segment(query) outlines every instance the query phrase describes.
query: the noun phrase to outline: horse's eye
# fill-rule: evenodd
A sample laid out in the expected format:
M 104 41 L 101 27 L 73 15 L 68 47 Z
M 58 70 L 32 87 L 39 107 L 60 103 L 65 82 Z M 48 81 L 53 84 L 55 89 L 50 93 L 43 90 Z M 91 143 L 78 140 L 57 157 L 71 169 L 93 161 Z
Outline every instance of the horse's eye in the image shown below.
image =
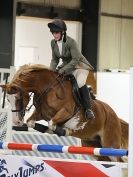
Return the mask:
M 19 94 L 15 94 L 14 97 L 17 101 L 18 100 L 22 98 L 21 97 Z
M 18 101 L 22 98 L 16 96 L 15 95 L 15 100 L 19 100 Z

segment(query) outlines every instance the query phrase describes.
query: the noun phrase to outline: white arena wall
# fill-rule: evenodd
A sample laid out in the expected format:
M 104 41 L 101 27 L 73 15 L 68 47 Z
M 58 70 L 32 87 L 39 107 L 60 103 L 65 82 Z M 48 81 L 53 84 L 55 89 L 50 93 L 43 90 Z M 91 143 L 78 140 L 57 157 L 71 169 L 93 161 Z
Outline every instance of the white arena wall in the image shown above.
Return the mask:
M 128 122 L 129 122 L 129 107 L 130 95 L 129 91 L 130 85 L 130 75 L 129 71 L 121 72 L 111 71 L 113 72 L 97 72 L 97 98 L 109 104 L 115 111 L 119 117 Z
M 35 18 L 29 17 L 17 17 L 16 20 L 16 24 L 15 43 L 15 66 L 19 66 L 26 63 L 38 63 L 43 64 L 47 66 L 49 66 L 51 59 L 52 54 L 51 53 L 51 39 L 53 39 L 53 37 L 49 30 L 47 26 L 47 24 L 53 20 L 49 19 Z M 81 47 L 81 42 L 82 26 L 80 22 L 70 21 L 65 21 L 67 25 L 67 33 L 76 40 L 79 46 L 80 49 Z

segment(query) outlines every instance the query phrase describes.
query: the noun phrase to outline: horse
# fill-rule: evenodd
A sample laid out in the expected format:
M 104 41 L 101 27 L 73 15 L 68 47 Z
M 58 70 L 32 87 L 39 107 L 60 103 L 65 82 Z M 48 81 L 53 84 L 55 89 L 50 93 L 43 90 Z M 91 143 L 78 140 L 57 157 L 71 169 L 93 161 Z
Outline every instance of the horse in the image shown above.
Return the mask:
M 32 104 L 35 108 L 31 116 L 27 120 L 27 126 L 34 128 L 35 126 L 35 122 L 40 120 L 44 120 L 48 122 L 48 127 L 52 132 L 56 132 L 56 127 L 61 127 L 65 132 L 64 136 L 71 136 L 76 137 L 81 139 L 82 146 L 112 148 L 119 148 L 128 149 L 128 123 L 118 117 L 114 110 L 106 103 L 101 101 L 97 99 L 92 94 L 91 104 L 93 112 L 94 112 L 95 118 L 90 120 L 86 120 L 84 114 L 84 109 L 76 103 L 72 85 L 71 81 L 59 73 L 48 68 L 43 65 L 35 64 L 31 65 L 24 65 L 20 67 L 9 84 L 1 85 L 0 86 L 4 89 L 8 95 L 8 99 L 9 99 L 12 106 L 13 118 L 13 122 L 17 125 L 22 126 L 26 108 L 30 100 L 30 93 L 34 94 Z M 107 160 L 114 161 L 123 161 L 122 157 L 107 157 Z M 99 157 L 98 155 L 97 160 L 106 160 L 105 157 Z

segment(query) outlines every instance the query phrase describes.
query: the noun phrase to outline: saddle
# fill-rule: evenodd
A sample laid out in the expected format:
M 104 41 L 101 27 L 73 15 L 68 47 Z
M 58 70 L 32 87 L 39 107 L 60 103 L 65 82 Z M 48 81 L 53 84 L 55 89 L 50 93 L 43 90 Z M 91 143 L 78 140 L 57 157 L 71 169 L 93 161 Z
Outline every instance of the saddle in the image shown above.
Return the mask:
M 74 76 L 74 75 L 71 74 L 66 76 L 65 75 L 65 79 L 70 81 L 72 85 L 72 89 L 74 98 L 76 102 L 77 106 L 81 106 L 83 104 L 82 101 L 82 100 L 79 89 L 77 82 Z M 91 87 L 89 87 L 88 90 L 88 92 L 90 92 L 91 99 L 95 100 L 96 98 Z
M 79 89 L 77 82 L 75 78 L 72 74 L 65 76 L 67 81 L 68 79 L 70 81 L 72 85 L 72 89 L 73 95 L 77 105 L 80 106 L 81 106 L 82 102 L 82 99 L 80 94 Z

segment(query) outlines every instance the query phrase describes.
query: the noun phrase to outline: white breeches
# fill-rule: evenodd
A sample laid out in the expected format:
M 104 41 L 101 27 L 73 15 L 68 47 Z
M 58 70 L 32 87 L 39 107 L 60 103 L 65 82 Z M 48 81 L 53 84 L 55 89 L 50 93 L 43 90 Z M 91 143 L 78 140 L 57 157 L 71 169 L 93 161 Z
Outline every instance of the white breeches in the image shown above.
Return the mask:
M 86 82 L 89 72 L 89 70 L 81 69 L 76 69 L 73 73 L 73 74 L 77 81 L 78 87 L 80 88 L 86 84 Z

